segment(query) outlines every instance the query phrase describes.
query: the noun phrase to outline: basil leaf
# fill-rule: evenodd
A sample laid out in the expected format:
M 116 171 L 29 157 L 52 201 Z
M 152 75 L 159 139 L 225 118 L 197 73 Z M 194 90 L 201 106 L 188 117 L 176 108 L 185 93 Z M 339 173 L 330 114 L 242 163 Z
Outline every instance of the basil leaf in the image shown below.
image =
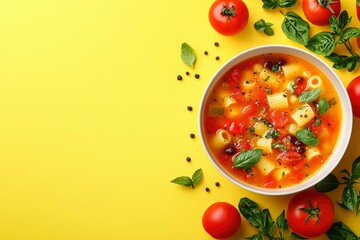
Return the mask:
M 272 138 L 276 140 L 279 136 L 280 135 L 280 131 L 279 130 L 275 130 L 272 128 L 268 131 L 267 132 L 265 136 L 266 139 Z
M 270 36 L 274 35 L 274 31 L 273 30 L 271 27 L 273 24 L 269 22 L 265 22 L 265 20 L 261 19 L 259 20 L 258 21 L 254 23 L 254 28 L 257 30 L 264 31 L 265 34 L 269 36 Z
M 276 223 L 278 228 L 284 230 L 285 232 L 288 228 L 288 223 L 285 217 L 285 210 L 283 210 L 280 215 L 276 218 Z
M 274 149 L 278 148 L 283 151 L 287 151 L 286 147 L 282 144 L 278 142 L 273 143 L 271 144 L 271 148 Z
M 358 55 L 354 55 L 347 57 L 346 62 L 347 62 L 346 65 L 347 71 L 350 72 L 357 68 L 358 65 L 360 61 L 360 56 Z
M 347 58 L 349 58 L 345 55 L 339 55 L 335 53 L 332 53 L 328 56 L 326 56 L 326 59 L 331 60 L 329 61 L 333 62 L 333 66 L 332 67 L 336 69 L 341 69 L 346 68 L 347 64 Z
M 265 35 L 269 36 L 273 36 L 274 34 L 274 30 L 271 28 L 269 27 L 264 30 Z
M 356 190 L 352 184 L 347 184 L 343 191 L 342 198 L 342 204 L 348 209 L 352 211 L 354 210 L 357 202 L 357 194 Z
M 177 184 L 181 185 L 186 187 L 193 186 L 193 182 L 192 179 L 186 176 L 180 176 L 182 177 L 178 177 L 172 180 L 171 182 Z
M 321 98 L 317 104 L 318 114 L 320 114 L 320 115 L 325 113 L 326 111 L 330 109 L 330 104 L 325 100 L 327 99 Z
M 314 146 L 318 145 L 319 141 L 317 137 L 309 130 L 305 128 L 296 132 L 296 136 L 298 140 L 299 140 L 305 144 L 310 146 Z
M 262 0 L 263 4 L 263 6 L 262 7 L 266 9 L 275 9 L 279 7 L 278 0 Z
M 288 38 L 303 45 L 307 45 L 309 38 L 310 27 L 308 23 L 304 20 L 297 14 L 293 12 L 289 12 L 287 13 L 286 13 L 284 21 L 283 21 L 281 26 L 284 33 Z
M 272 234 L 274 230 L 274 222 L 271 216 L 269 209 L 264 209 L 262 212 L 263 228 L 267 230 L 268 233 Z
M 317 99 L 321 92 L 322 91 L 321 88 L 316 88 L 314 89 L 313 89 L 309 91 L 304 92 L 300 95 L 298 100 L 300 101 L 298 102 L 311 102 Z
M 258 228 L 262 226 L 262 219 L 261 210 L 257 203 L 246 197 L 242 198 L 241 198 L 238 204 L 238 206 L 239 210 L 242 215 L 250 224 L 256 228 Z
M 202 170 L 201 168 L 197 170 L 196 170 L 192 176 L 192 180 L 193 184 L 194 185 L 200 181 L 202 177 Z
M 308 49 L 315 53 L 326 56 L 330 55 L 333 51 L 336 45 L 336 41 L 334 37 L 331 33 L 327 32 L 322 32 L 318 33 L 309 40 L 306 46 Z
M 336 17 L 335 15 L 332 15 L 329 20 L 329 26 L 333 32 L 337 35 L 341 35 L 340 34 L 338 30 L 339 26 L 339 21 Z
M 333 223 L 329 230 L 326 233 L 327 237 L 331 240 L 337 240 L 341 239 L 348 240 L 358 240 L 358 238 L 348 226 L 341 222 L 336 222 L 334 223 Z
M 307 239 L 305 238 L 300 236 L 293 232 L 291 232 L 291 239 Z
M 351 179 L 354 180 L 358 180 L 356 179 L 360 178 L 360 156 L 356 158 L 352 164 L 352 174 Z
M 351 38 L 353 38 L 360 37 L 360 30 L 359 28 L 349 27 L 351 28 L 346 28 L 343 32 L 341 36 L 341 39 L 345 42 L 349 40 Z
M 335 190 L 340 184 L 337 178 L 334 174 L 330 173 L 330 174 L 318 183 L 315 185 L 315 189 L 319 191 L 320 192 L 329 192 Z
M 339 18 L 339 28 L 342 30 L 350 24 L 351 20 L 351 18 L 349 18 L 349 16 L 346 10 L 345 10 L 341 12 L 338 18 Z
M 262 239 L 262 234 L 260 233 L 256 233 L 258 234 L 255 234 L 250 237 L 245 238 L 245 239 L 254 240 L 262 240 L 263 238 Z
M 195 53 L 192 47 L 186 43 L 182 43 L 181 48 L 181 58 L 183 62 L 187 65 L 191 66 L 193 69 L 195 61 L 196 57 L 195 58 Z
M 288 8 L 294 6 L 296 4 L 297 0 L 278 0 L 278 3 L 281 8 Z
M 234 161 L 234 167 L 242 169 L 248 169 L 258 163 L 262 155 L 263 150 L 261 149 L 252 149 L 254 150 L 250 150 L 242 152 L 236 155 Z

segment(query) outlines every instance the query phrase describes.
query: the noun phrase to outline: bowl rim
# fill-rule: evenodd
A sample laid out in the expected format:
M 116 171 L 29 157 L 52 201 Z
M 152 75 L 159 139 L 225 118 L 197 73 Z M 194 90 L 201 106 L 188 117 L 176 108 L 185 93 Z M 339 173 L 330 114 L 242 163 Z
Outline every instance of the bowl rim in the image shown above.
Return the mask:
M 276 196 L 277 195 L 286 195 L 296 193 L 312 187 L 331 173 L 339 163 L 345 153 L 351 137 L 353 124 L 353 118 L 350 100 L 345 87 L 339 77 L 331 67 L 323 60 L 312 53 L 297 47 L 278 44 L 269 44 L 255 47 L 242 51 L 231 58 L 226 62 L 213 74 L 202 95 L 198 114 L 198 127 L 202 144 L 207 156 L 220 173 L 235 184 L 249 191 L 254 192 L 259 194 Z M 323 166 L 308 178 L 298 184 L 283 188 L 277 188 L 273 189 L 254 186 L 236 178 L 216 161 L 213 155 L 207 145 L 203 128 L 203 115 L 206 101 L 213 87 L 222 76 L 234 66 L 249 58 L 268 53 L 282 53 L 296 56 L 310 62 L 326 75 L 339 95 L 342 113 L 342 120 L 339 138 L 332 154 Z

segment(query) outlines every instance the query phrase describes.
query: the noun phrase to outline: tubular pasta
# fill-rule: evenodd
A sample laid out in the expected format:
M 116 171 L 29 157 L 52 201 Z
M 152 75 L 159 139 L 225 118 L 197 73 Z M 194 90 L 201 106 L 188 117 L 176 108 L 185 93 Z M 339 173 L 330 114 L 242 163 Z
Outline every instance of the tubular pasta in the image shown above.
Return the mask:
M 307 124 L 309 122 L 314 118 L 315 114 L 310 105 L 306 103 L 302 106 L 294 113 L 291 116 L 291 117 L 296 123 L 300 128 Z
M 271 161 L 265 157 L 261 157 L 258 163 L 255 165 L 260 172 L 264 175 L 266 176 L 267 175 L 272 171 L 275 167 L 273 163 L 271 163 Z
M 252 82 L 248 80 L 245 80 L 242 85 L 243 85 L 243 89 L 247 91 L 249 91 L 255 88 L 255 84 L 256 85 L 254 81 Z
M 313 89 L 317 88 L 321 88 L 323 85 L 322 80 L 320 76 L 314 75 L 315 76 L 311 76 L 307 81 L 307 84 L 309 88 Z
M 312 148 L 308 148 L 306 151 L 305 156 L 306 154 L 306 159 L 309 160 L 310 160 L 317 156 L 321 155 L 320 151 L 317 148 L 313 147 Z
M 290 170 L 288 168 L 284 167 L 279 167 L 281 168 L 276 168 L 274 172 L 274 176 L 278 181 L 285 177 L 289 172 L 290 174 Z
M 290 79 L 295 79 L 300 76 L 302 76 L 305 70 L 303 66 L 297 63 L 290 63 L 283 66 L 282 67 L 282 68 L 285 78 Z
M 267 99 L 270 107 L 272 109 L 283 109 L 288 107 L 288 101 L 287 94 L 284 92 L 281 92 L 270 95 L 267 95 Z
M 260 136 L 261 136 L 267 131 L 270 129 L 264 122 L 256 122 L 253 127 L 254 127 L 254 133 Z
M 256 143 L 257 147 L 263 150 L 264 153 L 272 153 L 272 150 L 271 145 L 273 140 L 272 138 L 266 139 L 268 138 L 259 138 L 257 142 Z
M 216 133 L 213 139 L 213 146 L 219 149 L 222 148 L 226 147 L 230 142 L 231 144 L 231 135 L 228 131 L 223 129 L 219 129 Z

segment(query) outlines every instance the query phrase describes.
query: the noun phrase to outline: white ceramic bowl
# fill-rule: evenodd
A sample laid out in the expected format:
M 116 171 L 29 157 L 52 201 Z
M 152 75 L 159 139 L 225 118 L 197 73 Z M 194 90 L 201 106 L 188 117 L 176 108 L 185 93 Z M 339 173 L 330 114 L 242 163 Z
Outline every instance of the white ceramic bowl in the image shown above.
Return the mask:
M 341 160 L 347 148 L 351 136 L 353 121 L 351 105 L 346 89 L 337 75 L 329 65 L 328 65 L 321 59 L 311 53 L 301 49 L 289 46 L 281 45 L 266 45 L 247 50 L 236 55 L 221 67 L 214 75 L 210 81 L 202 97 L 199 114 L 199 124 L 200 134 L 204 148 L 211 161 L 220 172 L 231 181 L 237 185 L 247 190 L 261 194 L 270 195 L 285 195 L 299 192 L 313 186 L 331 173 Z M 205 103 L 212 89 L 221 77 L 235 65 L 249 58 L 259 55 L 269 53 L 282 53 L 294 55 L 308 61 L 319 68 L 330 80 L 337 92 L 339 96 L 342 109 L 342 120 L 339 139 L 333 153 L 324 165 L 313 175 L 298 184 L 289 187 L 272 189 L 268 188 L 263 188 L 251 185 L 238 179 L 223 167 L 215 158 L 215 156 L 210 149 L 205 137 L 204 120 Z

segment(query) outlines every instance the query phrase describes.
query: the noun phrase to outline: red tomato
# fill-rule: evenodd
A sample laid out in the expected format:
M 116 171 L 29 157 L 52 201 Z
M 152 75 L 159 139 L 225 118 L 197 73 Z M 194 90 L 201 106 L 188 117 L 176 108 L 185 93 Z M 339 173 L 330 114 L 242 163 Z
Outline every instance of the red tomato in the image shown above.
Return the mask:
M 203 215 L 202 222 L 205 231 L 209 234 L 214 238 L 218 239 L 222 239 L 229 238 L 237 232 L 240 227 L 241 221 L 241 217 L 239 211 L 232 205 L 228 203 L 224 202 L 216 202 L 207 208 Z
M 288 151 L 282 152 L 282 153 L 278 155 L 277 160 L 279 162 L 286 165 L 290 164 L 294 165 L 295 164 L 302 159 L 301 155 L 294 151 L 290 150 Z
M 249 14 L 248 9 L 246 5 L 243 1 L 239 0 L 216 0 L 210 8 L 209 15 L 209 19 L 210 23 L 215 30 L 221 34 L 228 36 L 234 35 L 240 32 L 244 29 L 247 24 L 249 18 Z
M 331 226 L 334 220 L 334 206 L 332 200 L 328 196 L 323 193 L 313 190 L 309 190 L 298 193 L 294 196 L 290 201 L 288 205 L 287 212 L 287 218 L 289 226 L 294 232 L 300 236 L 307 238 L 315 238 L 320 236 L 324 234 Z
M 247 128 L 245 124 L 242 122 L 234 122 L 236 121 L 229 123 L 225 124 L 225 126 L 224 126 L 230 133 L 237 134 L 241 134 L 245 133 Z
M 280 128 L 284 127 L 288 124 L 290 120 L 289 119 L 289 114 L 286 112 L 282 111 L 278 111 L 274 110 L 276 111 L 272 111 L 270 115 L 271 117 L 271 122 L 275 127 Z
M 360 1 L 358 0 L 356 0 L 356 7 L 357 17 L 360 22 Z
M 347 91 L 350 98 L 353 112 L 353 115 L 359 118 L 360 118 L 360 76 L 358 76 L 350 82 L 350 83 L 347 87 Z
M 335 1 L 331 0 L 303 0 L 302 3 L 302 8 L 305 15 L 308 20 L 313 24 L 321 26 L 328 25 L 329 18 L 333 15 L 337 16 L 340 14 L 341 8 L 341 4 L 340 0 Z

